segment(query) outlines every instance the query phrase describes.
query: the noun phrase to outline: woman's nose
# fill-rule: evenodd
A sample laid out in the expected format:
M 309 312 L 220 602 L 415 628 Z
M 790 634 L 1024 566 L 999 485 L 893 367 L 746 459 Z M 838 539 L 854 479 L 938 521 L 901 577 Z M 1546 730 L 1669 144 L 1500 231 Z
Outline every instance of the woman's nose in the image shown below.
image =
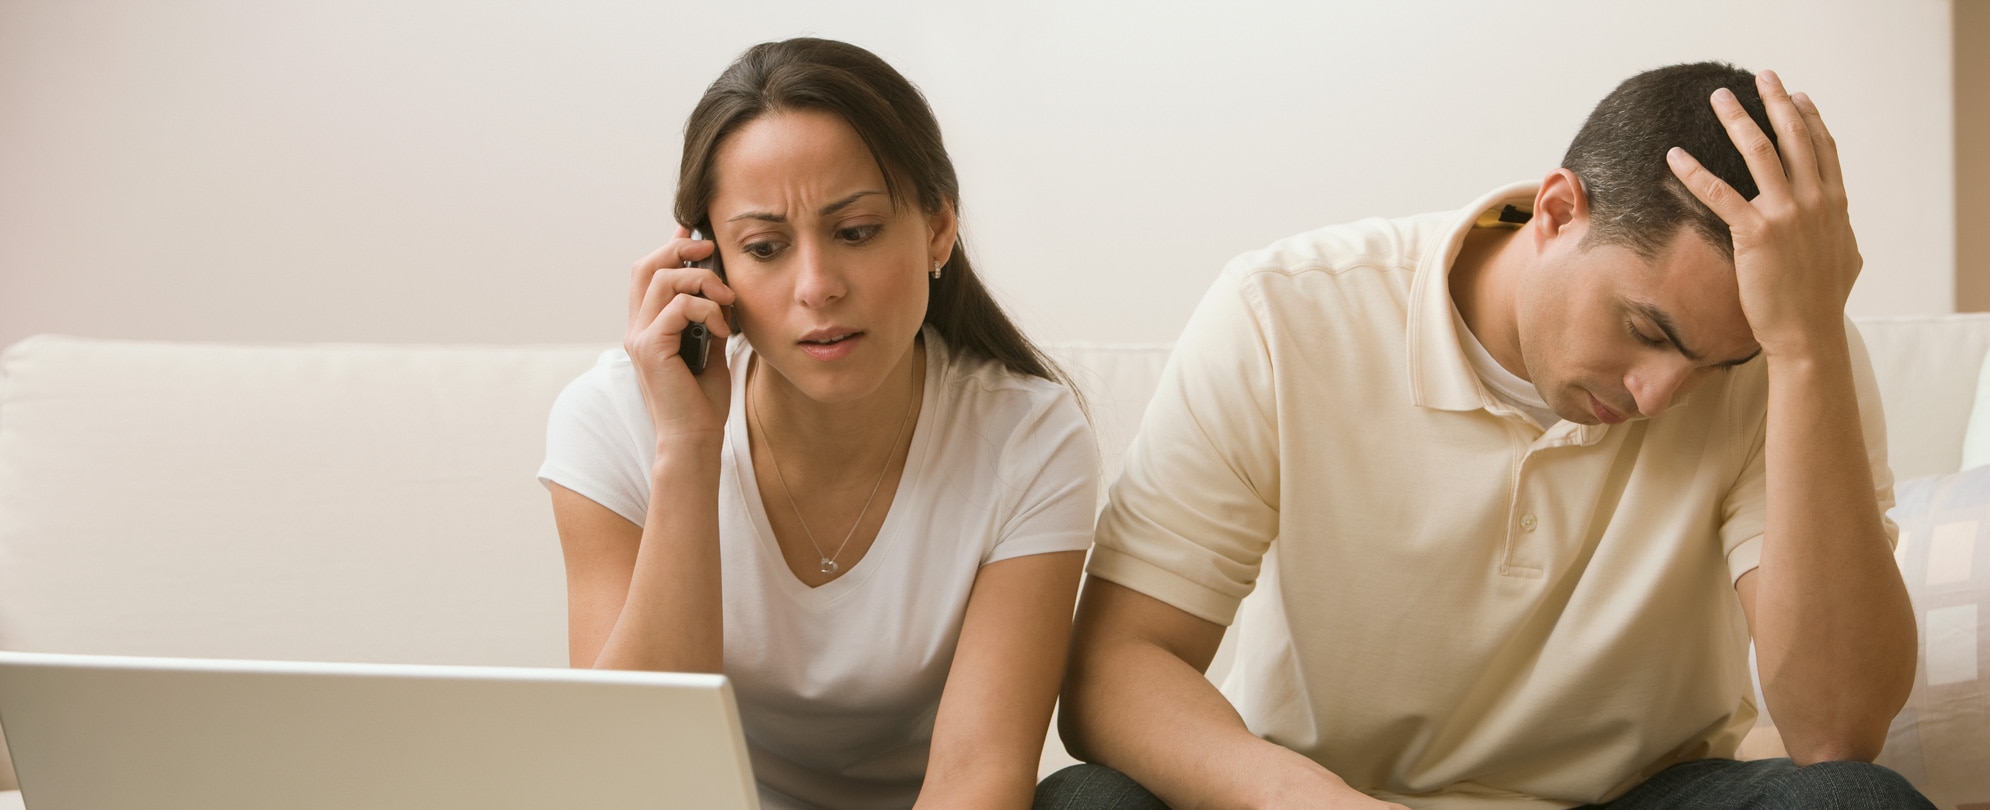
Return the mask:
M 794 293 L 797 302 L 811 308 L 826 306 L 844 296 L 846 289 L 832 252 L 818 245 L 803 244 L 798 246 Z

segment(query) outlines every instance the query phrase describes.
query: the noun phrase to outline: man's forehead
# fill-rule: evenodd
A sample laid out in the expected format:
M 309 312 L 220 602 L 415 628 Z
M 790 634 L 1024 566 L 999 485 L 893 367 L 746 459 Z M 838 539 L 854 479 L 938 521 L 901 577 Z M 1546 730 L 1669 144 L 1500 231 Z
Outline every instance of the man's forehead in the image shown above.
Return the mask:
M 1739 365 L 1754 357 L 1760 351 L 1750 331 L 1745 337 L 1730 336 L 1726 339 L 1710 345 L 1707 336 L 1681 324 L 1681 320 L 1662 307 L 1652 302 L 1625 299 L 1623 305 L 1639 315 L 1653 328 L 1657 329 L 1677 351 L 1695 363 L 1729 366 Z
M 1741 304 L 1733 260 L 1691 228 L 1682 228 L 1650 262 L 1625 298 L 1633 307 L 1675 336 L 1688 356 L 1704 362 L 1729 363 L 1752 357 L 1759 349 Z

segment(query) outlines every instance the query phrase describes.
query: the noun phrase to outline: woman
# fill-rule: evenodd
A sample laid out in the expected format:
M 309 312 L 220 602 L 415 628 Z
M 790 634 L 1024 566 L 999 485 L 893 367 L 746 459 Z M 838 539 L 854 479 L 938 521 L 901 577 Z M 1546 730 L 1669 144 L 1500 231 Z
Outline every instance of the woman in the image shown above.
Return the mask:
M 1083 553 L 1090 543 L 1099 468 L 1093 438 L 1072 392 L 987 294 L 958 242 L 958 183 L 930 109 L 915 87 L 873 54 L 842 42 L 798 39 L 752 47 L 711 86 L 688 120 L 675 215 L 712 239 L 694 239 L 687 228 L 634 267 L 624 351 L 611 352 L 563 393 L 550 420 L 548 459 L 539 476 L 551 490 L 568 574 L 571 661 L 575 667 L 722 672 L 733 680 L 764 802 L 773 807 L 1027 807 L 1064 657 Z M 683 329 L 698 322 L 729 343 L 695 376 L 680 355 Z M 717 255 L 724 275 L 689 265 Z

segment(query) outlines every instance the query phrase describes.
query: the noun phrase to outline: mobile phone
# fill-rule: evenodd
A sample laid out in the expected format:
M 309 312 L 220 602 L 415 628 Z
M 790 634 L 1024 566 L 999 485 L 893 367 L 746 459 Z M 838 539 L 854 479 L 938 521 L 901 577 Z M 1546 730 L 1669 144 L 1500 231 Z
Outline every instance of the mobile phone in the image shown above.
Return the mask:
M 707 365 L 713 334 L 703 322 L 692 322 L 681 332 L 680 355 L 693 375 L 701 374 Z M 705 260 L 685 262 L 685 267 L 700 267 L 712 270 L 722 282 L 726 278 L 718 251 L 715 244 L 712 254 Z M 691 238 L 695 240 L 708 240 L 709 225 L 701 224 L 692 231 Z

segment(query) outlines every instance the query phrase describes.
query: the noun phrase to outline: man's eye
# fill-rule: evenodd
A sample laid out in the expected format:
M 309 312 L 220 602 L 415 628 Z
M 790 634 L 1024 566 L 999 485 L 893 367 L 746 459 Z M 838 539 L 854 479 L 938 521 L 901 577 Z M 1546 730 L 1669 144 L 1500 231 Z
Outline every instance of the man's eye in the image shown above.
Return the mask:
M 1634 322 L 1627 320 L 1625 323 L 1625 327 L 1628 333 L 1641 343 L 1647 346 L 1654 347 L 1660 347 L 1665 345 L 1665 340 L 1648 337 L 1641 331 L 1637 327 Z

